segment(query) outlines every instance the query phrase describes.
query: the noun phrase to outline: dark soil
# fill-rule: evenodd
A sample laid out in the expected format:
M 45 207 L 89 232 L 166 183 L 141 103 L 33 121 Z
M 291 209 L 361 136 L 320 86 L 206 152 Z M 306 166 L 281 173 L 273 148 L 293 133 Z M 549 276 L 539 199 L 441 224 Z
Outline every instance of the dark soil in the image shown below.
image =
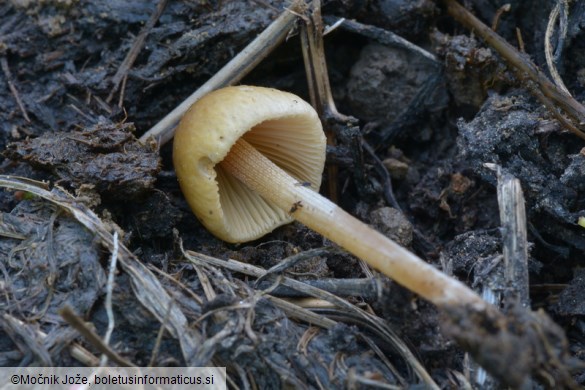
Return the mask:
M 200 334 L 201 346 L 189 357 L 182 338 L 169 331 L 157 342 L 163 317 L 146 308 L 128 271 L 117 273 L 113 301 L 116 324 L 110 346 L 135 365 L 226 365 L 230 377 L 239 387 L 282 388 L 286 382 L 298 388 L 364 387 L 367 380 L 400 386 L 422 385 L 402 353 L 376 331 L 340 310 L 316 310 L 338 323 L 327 330 L 293 318 L 261 294 L 250 277 L 218 267 L 196 267 L 183 256 L 180 247 L 220 259 L 234 259 L 268 269 L 297 254 L 325 247 L 321 252 L 296 260 L 286 275 L 325 288 L 321 280 L 366 278 L 358 260 L 298 223 L 287 225 L 252 243 L 232 246 L 216 239 L 199 224 L 183 198 L 173 171 L 170 146 L 136 140 L 207 80 L 279 15 L 288 2 L 279 0 L 169 1 L 158 18 L 156 1 L 10 1 L 0 4 L 0 174 L 42 180 L 71 194 L 121 233 L 121 241 L 157 278 L 187 321 L 189 332 Z M 361 24 L 339 27 L 324 38 L 332 93 L 340 113 L 359 119 L 359 132 L 376 156 L 359 149 L 347 134 L 338 134 L 338 145 L 328 150 L 328 164 L 338 166 L 337 176 L 325 176 L 324 195 L 329 181 L 336 180 L 340 206 L 482 293 L 487 275 L 498 266 L 502 245 L 495 172 L 484 165 L 492 162 L 520 180 L 526 201 L 531 308 L 544 310 L 559 326 L 558 349 L 566 334 L 575 383 L 585 386 L 585 371 L 576 360 L 585 358 L 585 277 L 582 260 L 585 253 L 585 228 L 576 223 L 585 215 L 585 141 L 567 130 L 531 95 L 531 87 L 519 82 L 497 53 L 452 19 L 440 1 L 422 0 L 324 0 L 323 16 L 330 25 L 343 16 Z M 2 191 L 0 203 L 0 366 L 37 365 L 81 365 L 68 352 L 74 341 L 99 356 L 100 352 L 58 314 L 66 304 L 104 335 L 108 320 L 105 309 L 106 276 L 110 254 L 93 234 L 58 207 L 22 191 Z M 449 325 L 433 306 L 397 285 L 384 280 L 381 290 L 372 288 L 361 294 L 341 288 L 349 301 L 376 314 L 403 341 L 441 388 L 459 388 L 467 382 L 480 388 L 498 388 L 497 382 L 476 383 L 459 339 L 471 317 Z M 525 53 L 543 70 L 547 68 L 542 43 L 553 2 L 473 0 L 463 4 L 489 26 L 499 6 L 510 2 L 512 11 L 502 14 L 497 31 L 511 44 L 518 47 L 517 28 L 522 34 Z M 289 90 L 309 100 L 298 34 L 294 34 L 241 82 Z M 567 88 L 578 101 L 585 102 L 585 1 L 570 2 L 566 37 L 558 49 L 557 68 Z M 143 29 L 149 32 L 131 67 L 120 76 L 118 70 Z M 388 31 L 399 35 L 432 55 L 387 42 Z M 489 350 L 492 372 L 502 376 L 513 362 L 497 362 L 498 351 Z M 510 309 L 510 318 L 522 323 L 526 314 Z M 556 387 L 542 377 L 533 377 L 546 387 Z M 534 314 L 544 324 L 551 319 Z

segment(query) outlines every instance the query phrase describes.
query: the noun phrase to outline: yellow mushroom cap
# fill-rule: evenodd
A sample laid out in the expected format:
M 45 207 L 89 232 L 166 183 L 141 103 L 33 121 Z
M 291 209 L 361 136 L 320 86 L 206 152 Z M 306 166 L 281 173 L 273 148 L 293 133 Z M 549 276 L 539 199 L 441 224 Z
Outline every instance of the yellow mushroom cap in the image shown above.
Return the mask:
M 309 185 L 316 190 L 320 187 L 325 158 L 326 141 L 318 115 L 311 106 L 296 95 L 269 88 L 245 86 L 223 88 L 210 93 L 192 105 L 182 119 L 175 133 L 173 149 L 173 162 L 182 191 L 193 212 L 207 229 L 222 240 L 235 243 L 249 241 L 259 238 L 277 227 L 293 221 L 289 213 L 268 202 L 226 172 L 217 164 L 223 160 L 237 140 L 242 138 L 298 181 L 298 185 Z

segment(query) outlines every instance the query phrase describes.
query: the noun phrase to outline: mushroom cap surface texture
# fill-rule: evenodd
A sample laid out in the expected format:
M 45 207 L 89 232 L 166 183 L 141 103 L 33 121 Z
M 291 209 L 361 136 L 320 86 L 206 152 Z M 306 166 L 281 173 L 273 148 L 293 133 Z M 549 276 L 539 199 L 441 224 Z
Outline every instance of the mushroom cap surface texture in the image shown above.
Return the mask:
M 293 94 L 269 88 L 247 86 L 226 87 L 210 93 L 194 103 L 183 117 L 175 133 L 173 149 L 173 162 L 182 191 L 193 212 L 205 227 L 216 236 L 225 241 L 234 243 L 250 241 L 259 238 L 278 227 L 293 220 L 289 213 L 266 201 L 238 180 L 225 172 L 219 164 L 227 155 L 238 139 L 242 138 L 298 181 L 298 185 L 310 186 L 316 191 L 320 186 L 325 161 L 326 141 L 318 115 L 308 103 Z

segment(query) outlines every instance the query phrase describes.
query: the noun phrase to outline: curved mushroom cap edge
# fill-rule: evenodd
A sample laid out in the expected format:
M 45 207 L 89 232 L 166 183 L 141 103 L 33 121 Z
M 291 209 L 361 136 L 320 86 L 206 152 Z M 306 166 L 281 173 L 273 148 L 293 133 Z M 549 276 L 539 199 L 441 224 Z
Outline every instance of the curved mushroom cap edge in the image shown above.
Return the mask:
M 296 95 L 270 88 L 246 86 L 222 88 L 210 93 L 192 105 L 180 122 L 175 134 L 173 149 L 173 162 L 182 191 L 194 214 L 209 231 L 222 240 L 234 243 L 250 241 L 259 238 L 280 226 L 292 221 L 292 217 L 285 211 L 266 201 L 243 184 L 222 170 L 218 163 L 222 161 L 236 141 L 241 137 L 274 163 L 298 180 L 299 185 L 309 185 L 316 190 L 320 187 L 325 160 L 326 141 L 318 115 L 310 105 Z

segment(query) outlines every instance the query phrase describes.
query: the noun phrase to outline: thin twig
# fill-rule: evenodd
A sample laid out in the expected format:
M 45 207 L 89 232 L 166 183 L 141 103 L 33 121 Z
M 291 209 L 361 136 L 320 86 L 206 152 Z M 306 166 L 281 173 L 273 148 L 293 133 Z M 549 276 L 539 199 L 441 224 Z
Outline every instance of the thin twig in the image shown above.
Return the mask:
M 103 341 L 105 345 L 109 344 L 115 325 L 114 315 L 112 305 L 112 300 L 114 280 L 114 276 L 116 269 L 118 250 L 118 233 L 116 230 L 113 235 L 113 248 L 109 268 L 106 289 L 105 308 L 108 320 L 108 325 Z M 104 353 L 101 358 L 100 365 L 105 366 L 107 362 L 107 357 Z
M 491 27 L 493 31 L 497 31 L 498 24 L 501 16 L 504 12 L 509 12 L 512 6 L 508 3 L 500 7 L 496 12 L 492 22 L 492 26 Z
M 152 271 L 158 274 L 166 279 L 170 282 L 174 284 L 181 289 L 191 298 L 199 305 L 203 305 L 204 303 L 203 299 L 199 296 L 191 289 L 183 283 L 178 280 L 174 277 L 152 265 L 148 267 Z
M 138 55 L 144 46 L 147 35 L 152 29 L 160 17 L 168 2 L 168 0 L 160 0 L 155 11 L 151 16 L 148 22 L 144 26 L 136 38 L 131 48 L 127 54 L 124 60 L 111 80 L 113 87 L 106 101 L 109 103 L 112 101 L 114 95 L 118 90 L 121 81 L 125 79 L 130 69 L 133 65 Z M 122 90 L 119 103 L 121 108 L 121 103 L 123 102 L 122 98 L 124 91 Z M 122 86 L 125 87 L 125 81 Z
M 323 32 L 323 36 L 325 36 L 331 33 L 341 26 L 346 19 L 344 18 L 339 18 L 338 20 L 331 25 L 325 27 L 324 31 Z
M 5 76 L 10 90 L 17 103 L 18 106 L 22 113 L 24 118 L 27 122 L 31 122 L 24 105 L 16 88 L 12 80 L 12 75 L 10 71 L 6 57 L 2 56 L 0 59 L 0 64 Z
M 89 342 L 97 349 L 104 354 L 111 360 L 122 367 L 137 367 L 133 364 L 119 355 L 105 344 L 99 336 L 91 329 L 87 325 L 79 316 L 78 317 L 68 305 L 59 310 L 59 313 L 67 323 L 77 330 Z
M 255 287 L 266 278 L 272 275 L 278 274 L 283 272 L 286 270 L 295 266 L 300 262 L 312 259 L 316 257 L 326 255 L 334 252 L 334 248 L 330 247 L 320 248 L 312 249 L 298 253 L 281 260 L 277 264 L 266 271 L 266 274 L 256 280 Z
M 118 101 L 118 107 L 122 108 L 123 106 L 125 92 L 128 76 L 126 75 L 122 80 L 121 90 Z
M 384 198 L 389 205 L 402 213 L 406 218 L 410 220 L 404 212 L 395 198 L 390 174 L 380 159 L 379 159 L 374 150 L 365 139 L 362 139 L 362 144 L 363 148 L 370 156 L 376 164 L 375 167 L 381 177 L 382 177 Z M 415 236 L 416 242 L 420 247 L 416 249 L 422 250 L 425 253 L 429 253 L 434 249 L 432 244 L 422 232 L 413 223 L 413 232 Z
M 153 367 L 156 362 L 160 348 L 163 336 L 165 332 L 166 325 L 168 321 L 173 303 L 171 300 L 166 314 L 164 320 L 159 329 L 153 350 L 151 354 L 151 358 L 148 366 Z
M 516 27 L 515 29 L 517 41 L 518 42 L 519 50 L 522 53 L 526 53 L 524 40 L 522 36 L 522 32 L 521 32 L 520 28 Z
M 336 21 L 336 17 L 326 16 L 323 18 L 328 23 L 333 23 L 334 26 L 338 26 L 346 31 L 357 34 L 376 41 L 384 45 L 403 49 L 415 53 L 428 60 L 432 64 L 438 66 L 439 62 L 436 56 L 428 51 L 412 43 L 398 35 L 390 31 L 374 26 L 360 23 L 354 20 L 342 19 Z
M 365 151 L 369 154 L 376 164 L 376 169 L 378 173 L 382 178 L 384 190 L 384 196 L 387 203 L 398 211 L 403 212 L 401 207 L 395 198 L 393 190 L 392 180 L 390 175 L 388 171 L 380 159 L 379 159 L 374 150 L 365 139 L 362 139 L 362 146 Z
M 145 141 L 152 137 L 162 145 L 172 139 L 176 126 L 189 107 L 203 96 L 212 91 L 238 82 L 253 69 L 277 47 L 286 38 L 296 21 L 297 15 L 305 1 L 295 0 L 291 6 L 287 9 L 256 38 L 211 78 L 178 106 L 142 136 L 140 140 Z
M 560 54 L 562 51 L 562 44 L 567 33 L 566 20 L 568 16 L 566 10 L 568 7 L 566 0 L 558 0 L 555 6 L 551 11 L 545 34 L 544 45 L 545 43 L 545 55 L 548 69 L 556 85 L 567 94 L 571 96 L 557 70 L 551 42 L 554 31 L 555 24 L 557 23 L 561 9 L 561 2 L 565 11 L 562 16 L 565 20 L 561 19 L 559 31 L 559 38 L 557 42 L 557 47 L 556 52 Z

